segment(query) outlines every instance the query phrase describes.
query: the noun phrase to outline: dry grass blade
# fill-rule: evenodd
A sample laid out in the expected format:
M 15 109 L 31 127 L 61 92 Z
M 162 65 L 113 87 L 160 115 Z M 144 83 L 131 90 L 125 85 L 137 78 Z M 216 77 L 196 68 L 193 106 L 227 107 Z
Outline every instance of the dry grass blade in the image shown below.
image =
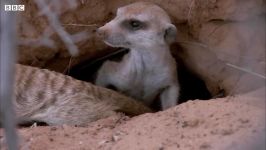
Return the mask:
M 94 24 L 63 24 L 61 25 L 68 26 L 78 26 L 91 27 L 98 27 L 100 25 Z
M 242 71 L 253 75 L 263 79 L 266 79 L 266 77 L 265 76 L 255 72 L 249 70 L 245 68 L 240 67 L 229 63 L 226 63 L 226 65 L 236 69 L 239 70 L 241 70 Z

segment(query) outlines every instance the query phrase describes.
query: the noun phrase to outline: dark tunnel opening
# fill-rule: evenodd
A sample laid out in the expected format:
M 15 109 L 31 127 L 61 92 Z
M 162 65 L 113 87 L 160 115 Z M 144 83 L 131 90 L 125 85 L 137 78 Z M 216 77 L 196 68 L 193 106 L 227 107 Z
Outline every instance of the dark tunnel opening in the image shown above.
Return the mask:
M 178 65 L 177 69 L 178 73 L 178 78 L 180 86 L 180 92 L 178 105 L 179 104 L 183 103 L 189 100 L 196 100 L 194 99 L 207 100 L 212 98 L 212 97 L 205 84 L 203 80 L 193 73 L 184 65 L 180 59 L 176 59 Z M 98 70 L 101 66 L 106 60 L 115 61 L 119 62 L 125 54 L 127 54 L 129 50 L 127 49 L 119 48 L 119 49 L 111 53 L 97 59 L 85 61 L 73 67 L 68 71 L 68 75 L 80 80 L 93 83 L 96 77 L 97 73 Z M 158 98 L 157 99 L 151 107 L 156 110 L 160 110 L 160 104 Z M 110 88 L 110 89 L 114 90 L 116 88 Z

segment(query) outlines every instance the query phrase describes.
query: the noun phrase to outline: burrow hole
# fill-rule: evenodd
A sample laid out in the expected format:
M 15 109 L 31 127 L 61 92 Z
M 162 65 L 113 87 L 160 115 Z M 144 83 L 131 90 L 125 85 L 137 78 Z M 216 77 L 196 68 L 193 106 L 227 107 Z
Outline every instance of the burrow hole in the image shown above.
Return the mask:
M 189 100 L 196 100 L 194 99 L 207 100 L 212 98 L 212 97 L 205 84 L 203 80 L 201 79 L 187 68 L 182 61 L 182 58 L 176 57 L 175 58 L 178 64 L 177 70 L 178 72 L 178 81 L 179 79 L 180 89 L 179 104 L 183 103 Z M 77 79 L 88 82 L 94 83 L 97 73 L 98 70 L 101 66 L 106 60 L 115 61 L 119 62 L 120 61 L 121 61 L 123 56 L 128 53 L 129 50 L 121 48 L 115 50 L 108 54 L 103 55 L 98 57 L 97 58 L 88 60 L 74 66 L 68 71 L 68 75 L 69 75 Z M 156 99 L 152 107 L 155 110 L 161 110 L 159 99 L 157 102 Z M 174 46 L 174 48 L 183 49 L 179 46 Z M 113 90 L 116 88 L 109 87 Z

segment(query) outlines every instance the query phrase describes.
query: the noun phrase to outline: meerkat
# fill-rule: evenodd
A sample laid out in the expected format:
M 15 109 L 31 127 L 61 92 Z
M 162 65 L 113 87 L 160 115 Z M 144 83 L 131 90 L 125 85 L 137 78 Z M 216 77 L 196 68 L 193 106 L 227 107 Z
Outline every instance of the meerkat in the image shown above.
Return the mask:
M 21 65 L 17 64 L 16 67 L 15 83 L 14 88 L 14 98 L 13 102 L 15 111 L 16 111 L 18 124 L 28 123 L 34 121 L 43 122 L 49 125 L 60 125 L 64 124 L 73 125 L 85 125 L 90 122 L 110 116 L 118 112 L 123 112 L 129 115 L 137 115 L 152 111 L 142 104 L 132 99 L 107 89 L 95 86 L 87 82 L 80 81 L 68 76 L 55 72 L 44 69 Z
M 106 61 L 101 67 L 98 72 L 95 83 L 98 85 L 105 87 L 113 87 L 117 90 L 138 100 L 143 101 L 146 105 L 150 106 L 158 95 L 160 96 L 161 108 L 164 110 L 177 104 L 179 93 L 179 86 L 177 78 L 177 71 L 175 59 L 172 56 L 169 49 L 169 45 L 176 40 L 177 32 L 176 26 L 172 24 L 169 15 L 161 8 L 154 4 L 146 2 L 138 2 L 119 8 L 118 9 L 115 18 L 98 29 L 97 32 L 98 36 L 108 45 L 112 47 L 121 47 L 129 49 L 129 53 L 123 57 L 121 62 Z

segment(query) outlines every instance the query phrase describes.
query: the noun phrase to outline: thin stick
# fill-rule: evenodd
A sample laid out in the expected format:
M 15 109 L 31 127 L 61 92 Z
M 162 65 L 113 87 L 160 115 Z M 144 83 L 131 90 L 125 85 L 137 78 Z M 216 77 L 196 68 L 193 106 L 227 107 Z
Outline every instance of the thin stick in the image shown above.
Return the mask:
M 216 53 L 225 55 L 227 56 L 230 57 L 237 57 L 233 55 L 232 55 L 227 52 L 223 52 L 227 49 L 223 49 L 210 47 L 209 46 L 205 44 L 200 42 L 190 41 L 179 41 L 176 43 L 178 43 L 186 45 L 195 46 L 199 46 L 205 48 L 209 50 L 210 49 L 215 49 L 219 52 Z M 257 61 L 254 59 L 250 58 L 246 56 L 236 56 L 238 57 L 246 59 L 250 61 Z M 263 61 L 261 62 L 265 64 L 265 61 Z
M 47 18 L 50 24 L 53 28 L 55 31 L 59 36 L 64 43 L 68 49 L 69 53 L 73 56 L 76 56 L 78 53 L 78 49 L 76 45 L 73 42 L 70 37 L 70 36 L 64 29 L 60 24 L 58 17 L 53 13 L 52 12 L 48 6 L 46 5 L 44 0 L 35 0 L 35 1 L 37 5 L 40 10 L 42 9 L 44 14 Z
M 15 67 L 16 45 L 16 21 L 15 12 L 9 12 L 3 11 L 5 10 L 1 8 L 1 27 L 0 25 L 1 30 L 0 31 L 1 36 L 0 63 L 0 120 L 1 118 L 0 123 L 2 120 L 2 124 L 5 130 L 6 140 L 7 145 L 9 150 L 17 150 L 18 148 L 18 138 L 16 130 L 15 112 L 14 111 L 12 103 L 13 89 L 14 77 Z M 5 0 L 0 3 L 4 4 L 0 6 L 3 6 L 9 4 L 16 4 L 16 0 Z
M 240 67 L 229 63 L 227 63 L 225 64 L 231 67 L 242 71 L 253 75 L 259 77 L 263 79 L 266 79 L 266 77 L 265 76 L 255 72 L 253 72 L 245 68 Z
M 63 72 L 63 74 L 69 75 L 67 74 L 69 74 L 72 62 L 72 57 L 70 57 L 69 62 L 67 66 Z
M 97 27 L 99 25 L 95 24 L 63 24 L 61 25 L 68 26 L 78 26 L 91 27 Z
M 188 41 L 178 41 L 178 43 L 185 44 L 193 45 L 196 46 L 200 46 L 205 48 L 209 48 L 208 45 L 207 45 L 203 43 L 196 42 Z
M 191 12 L 195 2 L 195 0 L 192 0 L 190 4 L 188 13 L 187 18 L 187 20 L 189 20 L 191 15 Z
M 96 62 L 101 62 L 111 57 L 116 55 L 117 54 L 128 51 L 128 49 L 122 48 L 118 50 L 106 55 L 95 60 L 94 60 L 88 64 L 87 64 L 81 68 L 86 68 L 91 66 L 92 65 L 98 63 Z

